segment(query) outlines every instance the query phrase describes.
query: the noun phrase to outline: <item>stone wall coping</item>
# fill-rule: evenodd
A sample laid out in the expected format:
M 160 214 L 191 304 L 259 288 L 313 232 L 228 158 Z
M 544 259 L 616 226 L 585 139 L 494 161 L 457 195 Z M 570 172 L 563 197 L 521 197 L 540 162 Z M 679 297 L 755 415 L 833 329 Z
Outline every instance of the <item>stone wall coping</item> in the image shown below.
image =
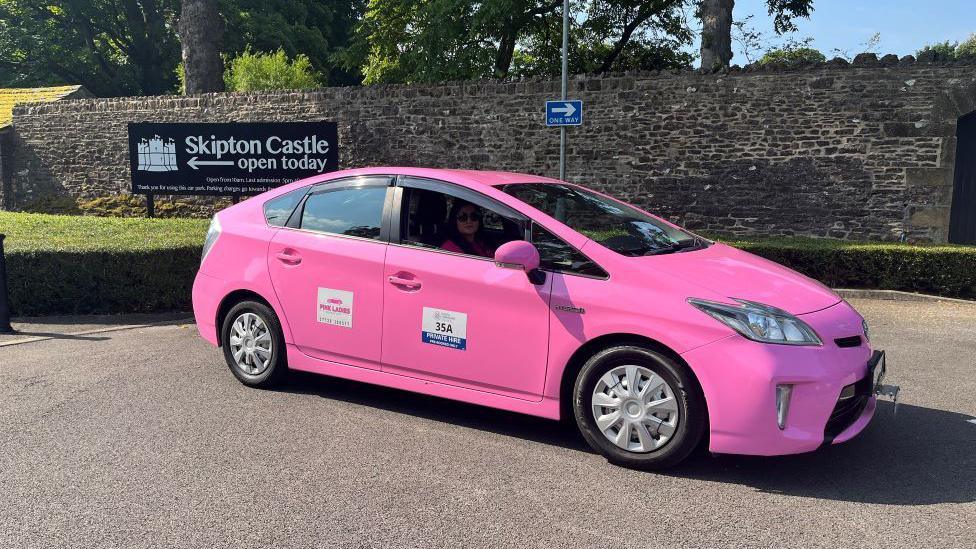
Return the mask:
M 415 84 L 384 84 L 341 86 L 300 90 L 286 90 L 266 92 L 226 92 L 185 95 L 133 96 L 105 98 L 84 98 L 63 100 L 57 103 L 26 102 L 15 105 L 13 115 L 42 114 L 49 112 L 84 111 L 115 104 L 140 103 L 148 100 L 165 101 L 201 101 L 244 98 L 251 100 L 274 100 L 300 96 L 307 100 L 350 93 L 358 93 L 382 95 L 386 92 L 405 90 L 428 91 L 453 89 L 476 88 L 483 92 L 495 87 L 498 93 L 510 93 L 508 87 L 521 84 L 535 84 L 548 85 L 557 91 L 560 86 L 559 80 L 544 76 L 532 76 L 501 79 L 490 78 Z M 861 53 L 851 61 L 839 57 L 820 63 L 770 63 L 766 64 L 752 63 L 742 67 L 737 65 L 713 71 L 692 68 L 618 72 L 606 74 L 573 74 L 570 84 L 572 92 L 586 90 L 586 82 L 601 81 L 612 87 L 622 82 L 641 80 L 667 79 L 678 77 L 720 80 L 724 77 L 755 76 L 788 73 L 808 74 L 818 77 L 855 70 L 866 71 L 913 71 L 926 68 L 936 69 L 969 66 L 976 68 L 976 56 L 950 61 L 931 59 L 917 59 L 911 55 L 900 57 L 890 53 L 879 58 L 875 53 Z

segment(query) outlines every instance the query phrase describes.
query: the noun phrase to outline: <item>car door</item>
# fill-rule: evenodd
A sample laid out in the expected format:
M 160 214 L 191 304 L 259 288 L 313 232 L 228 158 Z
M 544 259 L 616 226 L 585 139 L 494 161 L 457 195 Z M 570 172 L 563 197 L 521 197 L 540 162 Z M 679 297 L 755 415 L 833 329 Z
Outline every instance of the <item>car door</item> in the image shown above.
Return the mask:
M 383 274 L 387 244 L 388 222 L 393 193 L 392 178 L 370 176 L 331 182 L 314 187 L 294 212 L 288 222 L 272 239 L 268 251 L 268 265 L 275 290 L 291 329 L 293 342 L 301 352 L 313 357 L 366 368 L 379 369 L 381 350 L 383 293 L 385 289 Z
M 469 189 L 431 180 L 401 178 L 395 196 L 390 248 L 387 253 L 385 270 L 382 357 L 384 371 L 535 401 L 541 399 L 547 362 L 550 277 L 538 284 L 533 283 L 524 271 L 496 266 L 492 259 L 446 251 L 429 243 L 416 242 L 410 239 L 410 224 L 416 213 L 410 211 L 411 193 L 417 190 L 443 193 L 448 201 L 460 197 L 505 218 L 505 227 L 516 223 L 523 228 L 511 238 L 523 238 L 527 220 L 515 211 Z

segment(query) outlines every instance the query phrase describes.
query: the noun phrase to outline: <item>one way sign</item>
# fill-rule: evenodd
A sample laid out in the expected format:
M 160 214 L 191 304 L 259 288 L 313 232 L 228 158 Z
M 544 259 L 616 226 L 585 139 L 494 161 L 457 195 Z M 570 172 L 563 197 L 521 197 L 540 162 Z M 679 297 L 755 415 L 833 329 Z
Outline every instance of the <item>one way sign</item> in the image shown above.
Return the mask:
M 555 126 L 582 125 L 582 100 L 560 100 L 558 101 L 546 101 L 546 126 Z

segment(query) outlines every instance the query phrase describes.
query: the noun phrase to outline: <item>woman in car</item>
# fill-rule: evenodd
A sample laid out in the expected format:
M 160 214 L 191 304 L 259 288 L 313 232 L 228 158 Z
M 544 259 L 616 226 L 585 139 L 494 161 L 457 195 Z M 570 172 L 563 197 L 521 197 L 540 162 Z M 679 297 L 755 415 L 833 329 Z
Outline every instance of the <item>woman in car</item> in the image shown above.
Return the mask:
M 455 199 L 451 208 L 447 221 L 447 232 L 448 239 L 442 243 L 441 248 L 448 251 L 492 258 L 495 250 L 488 242 L 482 230 L 483 213 L 481 208 L 469 202 L 459 199 Z

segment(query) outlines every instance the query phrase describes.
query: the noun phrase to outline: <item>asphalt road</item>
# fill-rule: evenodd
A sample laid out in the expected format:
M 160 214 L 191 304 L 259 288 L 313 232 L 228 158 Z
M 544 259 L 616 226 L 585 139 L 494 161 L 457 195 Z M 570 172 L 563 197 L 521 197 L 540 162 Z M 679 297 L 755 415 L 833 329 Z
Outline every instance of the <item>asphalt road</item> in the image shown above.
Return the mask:
M 613 466 L 587 449 L 575 433 L 554 422 L 360 384 L 308 375 L 294 375 L 282 391 L 245 389 L 227 370 L 218 351 L 199 339 L 193 326 L 169 325 L 53 339 L 0 348 L 0 547 L 478 547 L 940 547 L 976 547 L 976 354 L 976 305 L 854 301 L 871 322 L 876 345 L 888 351 L 889 381 L 902 385 L 904 398 L 895 416 L 889 403 L 882 404 L 873 424 L 856 440 L 807 455 L 778 458 L 700 456 L 668 474 L 641 473 Z

